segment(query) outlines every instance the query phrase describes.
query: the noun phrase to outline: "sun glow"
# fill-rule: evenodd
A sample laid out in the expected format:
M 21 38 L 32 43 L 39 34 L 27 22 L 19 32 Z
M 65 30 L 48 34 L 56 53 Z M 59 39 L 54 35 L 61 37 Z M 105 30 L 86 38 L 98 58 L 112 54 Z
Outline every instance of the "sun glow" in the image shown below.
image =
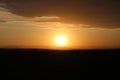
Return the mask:
M 57 46 L 66 46 L 67 44 L 67 40 L 66 36 L 62 35 L 59 35 L 57 36 L 55 41 Z

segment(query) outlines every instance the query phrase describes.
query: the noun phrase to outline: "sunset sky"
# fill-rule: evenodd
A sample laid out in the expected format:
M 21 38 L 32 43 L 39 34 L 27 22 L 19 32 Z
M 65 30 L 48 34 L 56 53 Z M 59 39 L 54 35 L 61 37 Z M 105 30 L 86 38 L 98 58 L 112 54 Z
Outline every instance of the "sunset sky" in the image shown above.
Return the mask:
M 120 1 L 118 0 L 0 0 L 0 47 L 16 48 L 35 48 L 56 49 L 97 49 L 116 48 L 120 48 Z

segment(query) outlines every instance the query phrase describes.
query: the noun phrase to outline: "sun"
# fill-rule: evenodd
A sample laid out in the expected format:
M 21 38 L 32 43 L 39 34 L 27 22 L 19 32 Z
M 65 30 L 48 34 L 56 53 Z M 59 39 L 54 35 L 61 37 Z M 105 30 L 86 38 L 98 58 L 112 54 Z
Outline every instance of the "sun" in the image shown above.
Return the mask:
M 57 36 L 55 41 L 57 46 L 62 46 L 60 47 L 65 46 L 67 45 L 67 40 L 66 36 L 62 35 L 59 35 Z

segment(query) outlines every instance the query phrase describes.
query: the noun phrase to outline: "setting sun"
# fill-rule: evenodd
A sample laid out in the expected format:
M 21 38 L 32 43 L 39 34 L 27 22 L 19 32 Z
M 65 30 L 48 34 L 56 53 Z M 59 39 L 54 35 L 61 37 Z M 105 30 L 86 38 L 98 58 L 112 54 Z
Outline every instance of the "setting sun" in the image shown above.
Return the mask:
M 57 46 L 63 46 L 67 45 L 67 40 L 66 36 L 62 35 L 58 35 L 60 36 L 57 36 L 55 41 Z

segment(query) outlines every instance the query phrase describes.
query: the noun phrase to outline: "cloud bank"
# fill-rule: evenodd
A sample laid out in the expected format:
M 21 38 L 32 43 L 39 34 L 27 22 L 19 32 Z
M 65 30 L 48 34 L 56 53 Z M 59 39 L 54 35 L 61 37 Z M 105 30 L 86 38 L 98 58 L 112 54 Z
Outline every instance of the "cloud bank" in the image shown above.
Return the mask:
M 34 0 L 0 0 L 1 5 L 8 9 L 14 14 L 26 17 L 46 16 L 59 16 L 62 20 L 63 22 L 67 23 L 80 24 L 84 24 L 91 25 L 91 27 L 106 28 L 120 28 L 120 1 L 118 0 L 68 0 L 36 0 L 32 1 Z
M 76 30 L 82 27 L 86 27 L 90 25 L 80 24 L 78 25 L 66 23 L 62 22 L 60 17 L 56 16 L 48 16 L 34 17 L 26 17 L 14 14 L 7 9 L 2 7 L 0 7 L 0 27 L 7 26 L 12 26 L 12 27 L 16 26 L 16 27 L 20 26 L 24 27 L 31 26 L 35 28 L 48 29 L 57 29 L 72 30 Z
M 17 22 L 23 24 L 20 22 L 24 22 L 24 24 L 28 24 L 33 25 L 34 23 L 34 26 L 39 26 L 39 28 L 46 29 L 54 29 L 52 28 L 58 29 L 65 28 L 63 29 L 76 30 L 82 28 L 98 28 L 115 29 L 120 28 L 119 15 L 114 15 L 113 14 L 113 18 L 116 18 L 116 22 L 115 19 L 111 19 L 107 18 L 109 19 L 102 18 L 104 19 L 100 19 L 100 17 L 93 20 L 94 17 L 91 18 L 91 21 L 94 23 L 90 23 L 90 22 L 86 20 L 86 22 L 84 22 L 85 18 L 80 18 L 81 14 L 79 15 L 74 15 L 71 13 L 75 13 L 74 12 L 68 13 L 68 15 L 71 14 L 72 14 L 73 15 L 71 17 L 64 16 L 60 17 L 59 16 L 49 15 L 45 12 L 43 11 L 44 14 L 41 14 L 40 12 L 39 16 L 38 14 L 32 14 L 37 12 L 34 12 L 27 15 L 25 15 L 24 11 L 22 13 L 24 14 L 17 13 L 15 12 L 19 12 L 19 9 L 17 5 L 19 5 L 19 7 L 22 8 L 22 4 L 21 6 L 20 4 L 24 2 L 25 2 L 26 4 L 27 0 L 23 1 L 22 0 L 20 1 L 18 0 L 14 2 L 10 1 L 5 0 L 7 1 L 5 3 L 4 1 L 0 3 L 0 24 L 3 23 L 5 24 L 7 22 L 14 23 L 12 22 Z M 32 4 L 32 8 L 34 3 L 35 9 L 38 6 L 36 2 L 38 2 L 40 1 L 35 0 L 35 2 L 31 3 L 31 1 L 30 4 Z M 68 1 L 68 5 L 64 5 L 62 6 L 65 7 L 70 7 L 69 3 Z M 13 6 L 16 5 L 15 10 L 13 10 L 12 6 Z M 95 21 L 103 20 L 98 23 Z M 45 14 L 48 15 L 49 16 L 43 16 L 45 15 Z M 25 10 L 27 9 L 25 8 L 22 9 Z M 60 8 L 62 5 L 59 5 Z M 44 10 L 44 7 L 42 7 L 43 10 Z M 53 11 L 50 8 L 51 12 Z M 73 9 L 71 8 L 71 10 L 75 10 Z M 117 18 L 115 17 L 114 16 L 117 16 Z M 50 4 L 47 5 L 50 6 Z M 23 6 L 26 7 L 26 6 L 27 5 Z M 64 12 L 62 13 L 66 14 Z M 78 16 L 77 17 L 77 18 L 74 17 Z M 29 3 L 28 3 L 28 4 L 29 7 Z M 57 15 L 56 11 L 55 12 Z M 71 6 L 73 6 L 72 4 Z M 46 8 L 48 8 L 47 6 Z M 41 7 L 40 10 L 41 11 Z M 95 14 L 94 16 L 96 16 Z M 75 3 L 76 5 L 76 2 Z M 9 7 L 11 8 L 8 8 Z M 59 8 L 58 9 L 59 11 Z M 28 10 L 29 12 L 29 9 Z M 89 18 L 88 19 L 89 21 Z M 64 10 L 64 8 L 63 9 Z

